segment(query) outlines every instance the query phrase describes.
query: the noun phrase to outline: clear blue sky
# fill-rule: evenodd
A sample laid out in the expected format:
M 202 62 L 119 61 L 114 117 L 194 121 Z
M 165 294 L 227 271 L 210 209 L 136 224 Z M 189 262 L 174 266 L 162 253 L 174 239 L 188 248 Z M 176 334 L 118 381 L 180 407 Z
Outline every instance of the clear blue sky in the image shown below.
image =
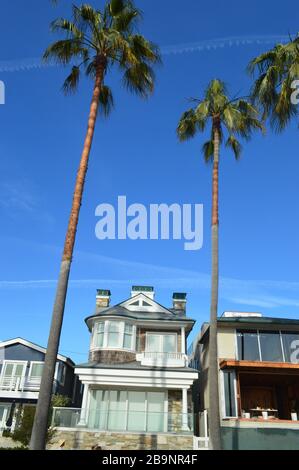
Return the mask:
M 95 309 L 95 288 L 111 288 L 113 304 L 128 298 L 132 283 L 155 285 L 157 301 L 168 306 L 174 291 L 188 291 L 188 314 L 197 320 L 196 332 L 209 315 L 210 231 L 211 168 L 203 163 L 200 152 L 202 137 L 181 145 L 177 142 L 175 130 L 179 117 L 188 105 L 186 98 L 200 95 L 209 80 L 218 76 L 228 84 L 232 93 L 247 94 L 250 82 L 244 71 L 249 59 L 268 48 L 267 36 L 285 36 L 299 29 L 297 1 L 285 0 L 281 9 L 269 9 L 269 3 L 252 0 L 245 10 L 238 1 L 140 0 L 136 2 L 144 12 L 143 33 L 162 47 L 174 46 L 183 53 L 164 54 L 164 64 L 157 72 L 157 89 L 150 101 L 144 102 L 121 89 L 117 75 L 107 79 L 114 89 L 116 108 L 108 121 L 98 120 L 82 209 L 61 342 L 61 351 L 79 361 L 85 361 L 89 338 L 83 319 Z M 55 288 L 76 171 L 81 151 L 92 87 L 91 82 L 83 81 L 76 96 L 65 98 L 59 90 L 67 70 L 55 67 L 18 70 L 20 63 L 36 64 L 44 49 L 56 37 L 49 32 L 49 22 L 59 15 L 68 15 L 72 1 L 64 0 L 55 8 L 48 0 L 14 0 L 2 4 L 0 22 L 0 79 L 6 83 L 6 106 L 0 106 L 0 148 L 1 162 L 0 185 L 0 340 L 20 336 L 41 344 L 46 344 Z M 299 168 L 298 149 L 299 135 L 297 124 L 293 124 L 284 134 L 277 136 L 269 130 L 266 137 L 256 135 L 250 143 L 245 143 L 241 161 L 237 164 L 225 149 L 222 154 L 220 186 L 220 268 L 221 278 L 219 312 L 226 310 L 260 311 L 268 315 L 299 318 L 298 273 L 299 255 L 298 178 Z M 204 247 L 199 252 L 185 252 L 181 241 L 98 241 L 94 236 L 96 206 L 102 202 L 115 203 L 117 195 L 126 195 L 130 203 L 204 203 Z M 250 38 L 251 44 L 237 44 L 236 40 L 212 43 L 218 38 Z M 182 45 L 199 42 L 200 49 L 188 52 Z M 9 63 L 15 71 L 3 72 L 4 63 Z M 104 1 L 89 1 L 95 5 L 102 5 Z

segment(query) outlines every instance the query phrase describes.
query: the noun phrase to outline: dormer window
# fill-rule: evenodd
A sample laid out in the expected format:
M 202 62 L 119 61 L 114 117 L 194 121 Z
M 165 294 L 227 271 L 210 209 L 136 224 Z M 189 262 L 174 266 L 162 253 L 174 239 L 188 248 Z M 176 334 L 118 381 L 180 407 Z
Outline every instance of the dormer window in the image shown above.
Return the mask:
M 93 349 L 116 349 L 135 350 L 135 339 L 136 333 L 134 325 L 123 321 L 109 320 L 105 321 L 102 321 L 95 324 L 92 345 Z

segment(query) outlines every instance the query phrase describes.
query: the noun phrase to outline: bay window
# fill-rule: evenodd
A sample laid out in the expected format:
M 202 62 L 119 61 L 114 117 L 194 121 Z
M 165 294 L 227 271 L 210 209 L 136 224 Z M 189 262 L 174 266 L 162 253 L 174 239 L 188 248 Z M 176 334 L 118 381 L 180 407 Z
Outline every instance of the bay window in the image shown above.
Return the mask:
M 135 346 L 135 328 L 132 324 L 122 321 L 108 320 L 99 322 L 94 325 L 93 341 L 92 344 L 93 348 L 115 349 L 119 349 L 134 350 Z
M 120 329 L 121 323 L 117 322 L 108 322 L 108 332 L 107 347 L 110 348 L 115 348 L 122 347 L 121 334 Z

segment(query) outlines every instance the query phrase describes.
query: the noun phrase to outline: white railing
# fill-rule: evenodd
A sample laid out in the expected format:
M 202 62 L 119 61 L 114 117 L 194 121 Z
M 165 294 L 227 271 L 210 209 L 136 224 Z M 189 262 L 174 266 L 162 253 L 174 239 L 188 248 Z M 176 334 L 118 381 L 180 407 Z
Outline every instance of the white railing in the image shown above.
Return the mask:
M 39 390 L 40 387 L 41 377 L 30 377 L 16 376 L 13 376 L 9 377 L 4 377 L 0 378 L 0 390 L 7 391 L 14 391 L 35 390 Z
M 138 355 L 137 360 L 141 360 L 141 365 L 162 365 L 176 367 L 185 367 L 187 364 L 187 358 L 186 354 L 178 352 L 144 352 Z

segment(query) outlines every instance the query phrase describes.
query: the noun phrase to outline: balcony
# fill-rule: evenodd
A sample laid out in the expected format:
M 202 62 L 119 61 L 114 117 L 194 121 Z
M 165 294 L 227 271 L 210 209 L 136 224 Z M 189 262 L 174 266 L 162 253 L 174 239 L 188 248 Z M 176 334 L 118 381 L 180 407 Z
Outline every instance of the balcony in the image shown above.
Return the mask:
M 29 377 L 31 378 L 20 376 L 13 376 L 9 377 L 0 377 L 0 390 L 5 391 L 16 391 L 14 392 L 21 391 L 38 391 L 40 387 L 41 377 Z
M 177 352 L 144 352 L 136 355 L 136 359 L 141 362 L 141 366 L 147 366 L 168 367 L 187 367 L 187 355 L 183 353 Z
M 115 411 L 113 410 L 106 411 L 100 410 L 88 410 L 72 408 L 54 408 L 52 418 L 52 427 L 58 428 L 79 429 L 101 432 L 113 432 L 168 433 L 193 434 L 193 413 L 186 414 L 180 413 L 168 413 L 120 410 Z M 82 423 L 80 420 L 83 416 L 87 416 L 86 422 Z

